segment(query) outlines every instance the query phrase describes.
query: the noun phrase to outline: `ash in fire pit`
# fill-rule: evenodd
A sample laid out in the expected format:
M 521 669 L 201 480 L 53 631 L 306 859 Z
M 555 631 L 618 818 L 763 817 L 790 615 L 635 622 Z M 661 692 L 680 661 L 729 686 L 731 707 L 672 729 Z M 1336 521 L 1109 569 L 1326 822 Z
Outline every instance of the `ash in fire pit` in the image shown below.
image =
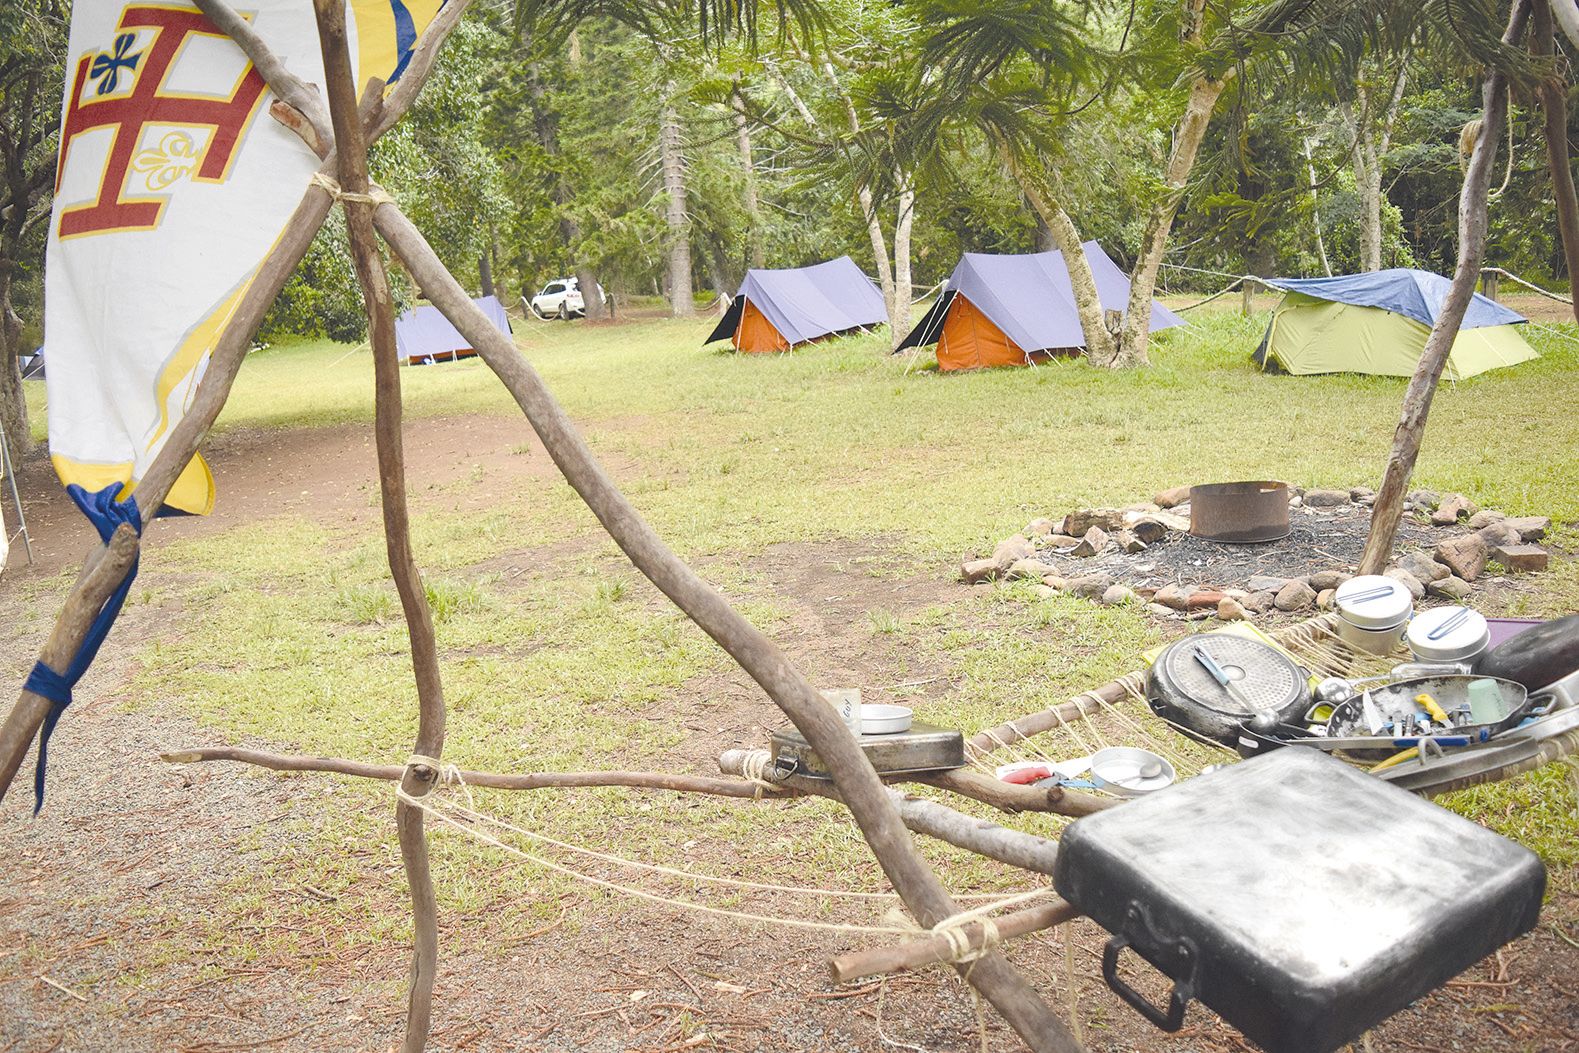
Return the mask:
M 1159 494 L 1153 502 L 1117 509 L 1080 509 L 1059 520 L 1037 519 L 1024 532 L 1000 542 L 990 557 L 966 562 L 960 576 L 970 584 L 1002 577 L 1035 582 L 1034 589 L 1046 595 L 1065 591 L 1109 604 L 1144 599 L 1172 611 L 1215 611 L 1225 619 L 1273 609 L 1292 613 L 1323 605 L 1334 588 L 1354 572 L 1370 532 L 1370 491 L 1293 490 L 1277 482 L 1260 482 L 1183 488 Z M 1511 517 L 1493 510 L 1477 510 L 1465 496 L 1414 492 L 1397 536 L 1397 562 L 1385 572 L 1405 585 L 1418 601 L 1428 594 L 1454 602 L 1464 601 L 1482 570 L 1494 559 L 1509 571 L 1544 569 L 1546 552 L 1533 544 L 1550 526 L 1546 517 Z M 1228 523 L 1200 505 L 1226 495 L 1268 505 Z M 1224 542 L 1200 536 L 1204 531 L 1216 537 L 1270 532 L 1279 517 L 1283 525 L 1271 539 Z M 1276 500 L 1281 517 L 1269 506 Z

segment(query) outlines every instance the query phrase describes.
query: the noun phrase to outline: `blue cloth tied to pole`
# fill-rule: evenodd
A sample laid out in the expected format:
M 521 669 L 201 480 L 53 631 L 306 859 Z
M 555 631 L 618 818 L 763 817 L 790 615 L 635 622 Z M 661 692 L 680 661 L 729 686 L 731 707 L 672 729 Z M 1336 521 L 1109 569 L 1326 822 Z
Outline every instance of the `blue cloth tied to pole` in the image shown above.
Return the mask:
M 38 814 L 43 805 L 48 742 L 56 725 L 72 700 L 72 690 L 91 664 L 121 610 L 138 571 L 138 560 L 134 559 L 127 575 L 105 602 L 85 635 L 80 647 L 64 672 L 58 672 L 41 661 L 36 662 L 25 683 L 25 688 L 53 703 L 41 725 L 34 784 L 35 796 L 34 815 Z M 68 495 L 94 526 L 106 545 L 121 523 L 129 524 L 140 536 L 142 528 L 142 517 L 134 497 L 128 496 L 123 502 L 115 499 L 123 484 L 115 483 L 99 491 L 90 493 L 78 484 L 67 486 Z

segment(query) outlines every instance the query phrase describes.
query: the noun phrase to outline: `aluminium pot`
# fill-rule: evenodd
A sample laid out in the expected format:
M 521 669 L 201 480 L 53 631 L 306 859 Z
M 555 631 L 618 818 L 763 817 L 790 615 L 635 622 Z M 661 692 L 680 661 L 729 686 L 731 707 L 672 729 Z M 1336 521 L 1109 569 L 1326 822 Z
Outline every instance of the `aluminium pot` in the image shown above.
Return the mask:
M 1402 643 L 1413 611 L 1413 598 L 1406 586 L 1394 579 L 1380 575 L 1362 575 L 1349 579 L 1337 588 L 1333 602 L 1339 617 L 1336 628 L 1339 637 L 1352 648 L 1372 654 L 1388 655 Z
M 1147 673 L 1146 696 L 1152 711 L 1188 735 L 1204 740 L 1232 745 L 1237 742 L 1241 726 L 1257 719 L 1268 724 L 1298 721 L 1309 705 L 1308 674 L 1279 650 L 1255 639 L 1224 633 L 1203 633 L 1179 640 L 1160 653 Z M 1219 684 L 1194 652 L 1202 651 L 1233 680 L 1237 690 L 1232 692 Z

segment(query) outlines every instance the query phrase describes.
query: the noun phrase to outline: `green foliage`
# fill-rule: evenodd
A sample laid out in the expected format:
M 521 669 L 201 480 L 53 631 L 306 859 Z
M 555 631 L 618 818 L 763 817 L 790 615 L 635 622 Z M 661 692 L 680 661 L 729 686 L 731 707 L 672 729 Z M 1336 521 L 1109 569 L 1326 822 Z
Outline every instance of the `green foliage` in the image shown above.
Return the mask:
M 365 310 L 350 253 L 343 212 L 335 209 L 309 248 L 308 252 L 271 307 L 260 328 L 259 339 L 267 342 L 290 336 L 317 337 L 346 342 L 364 340 L 367 331 Z

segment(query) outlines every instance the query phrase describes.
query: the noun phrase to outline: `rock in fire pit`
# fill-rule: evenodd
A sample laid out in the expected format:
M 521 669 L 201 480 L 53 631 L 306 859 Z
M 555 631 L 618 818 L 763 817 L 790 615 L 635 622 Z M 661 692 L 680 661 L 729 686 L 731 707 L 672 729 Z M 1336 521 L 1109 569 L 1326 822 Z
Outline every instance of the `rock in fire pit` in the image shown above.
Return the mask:
M 1288 533 L 1274 540 L 1227 544 L 1191 534 L 1191 488 L 1180 487 L 1158 493 L 1153 501 L 1120 508 L 1081 508 L 1060 518 L 1037 518 L 1021 533 L 999 543 L 989 557 L 964 562 L 961 580 L 974 585 L 1001 579 L 1031 582 L 1040 596 L 1067 592 L 1107 604 L 1147 601 L 1155 613 L 1172 617 L 1218 617 L 1229 620 L 1281 612 L 1294 614 L 1331 606 L 1333 591 L 1355 571 L 1369 533 L 1372 490 L 1358 487 L 1348 491 L 1287 487 Z M 1384 572 L 1403 583 L 1415 597 L 1462 602 L 1491 565 L 1510 573 L 1545 570 L 1549 554 L 1537 543 L 1551 527 L 1547 516 L 1511 517 L 1500 511 L 1479 509 L 1463 495 L 1419 490 L 1410 493 L 1395 545 L 1398 560 Z M 1255 483 L 1252 499 L 1263 502 L 1283 484 Z M 1276 519 L 1266 507 L 1256 509 L 1260 520 Z M 1214 498 L 1220 486 L 1193 489 Z

